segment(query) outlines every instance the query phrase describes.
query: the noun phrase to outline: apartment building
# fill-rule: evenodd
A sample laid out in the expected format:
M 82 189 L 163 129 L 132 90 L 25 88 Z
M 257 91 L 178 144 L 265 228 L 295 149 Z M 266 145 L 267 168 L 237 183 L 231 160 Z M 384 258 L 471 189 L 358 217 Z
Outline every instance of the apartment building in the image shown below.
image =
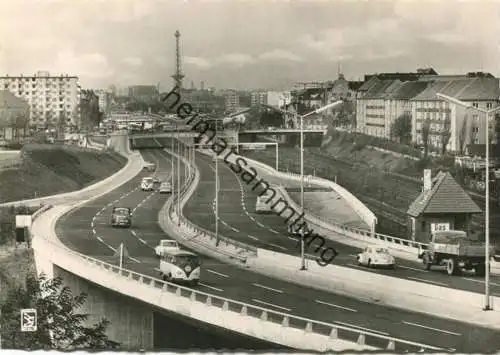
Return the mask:
M 240 107 L 239 96 L 238 92 L 235 90 L 225 90 L 221 93 L 224 98 L 224 109 L 226 113 L 230 113 L 238 111 L 239 107 Z
M 498 106 L 500 97 L 499 80 L 493 77 L 472 77 L 468 76 L 453 80 L 436 80 L 427 88 L 412 99 L 412 140 L 418 144 L 423 144 L 422 127 L 427 119 L 430 124 L 429 147 L 434 150 L 442 150 L 444 133 L 449 131 L 450 137 L 446 147 L 448 151 L 460 151 L 469 144 L 485 144 L 485 125 L 488 124 L 490 132 L 496 131 L 494 116 L 487 119 L 481 114 L 471 109 L 466 109 L 462 106 L 442 100 L 435 94 L 440 93 L 471 104 L 472 106 L 484 109 L 491 109 Z M 496 137 L 492 133 L 493 143 Z
M 263 91 L 257 91 L 251 93 L 251 106 L 262 105 L 268 104 L 267 103 L 267 92 Z
M 13 140 L 24 137 L 28 128 L 29 121 L 30 107 L 29 103 L 24 99 L 18 97 L 8 90 L 0 90 L 0 142 Z
M 373 78 L 367 83 L 371 83 L 369 89 L 363 92 L 363 96 L 357 99 L 356 106 L 356 131 L 369 135 L 385 138 L 389 138 L 390 126 L 386 117 L 386 112 L 385 101 L 389 98 L 390 94 L 396 91 L 402 84 L 402 82 L 398 80 L 380 80 L 377 78 Z
M 0 89 L 5 89 L 11 91 L 14 95 L 27 101 L 30 107 L 29 126 L 40 129 L 57 124 L 62 114 L 66 119 L 68 125 L 76 126 L 79 116 L 78 105 L 80 101 L 80 90 L 79 79 L 77 76 L 63 75 L 52 75 L 46 71 L 39 71 L 35 75 L 29 76 L 22 75 L 18 76 L 10 76 L 8 75 L 0 77 Z
M 98 96 L 99 100 L 99 108 L 101 112 L 106 113 L 110 110 L 109 109 L 111 98 L 111 94 L 112 93 L 107 90 L 99 89 L 98 90 L 94 90 L 95 94 Z

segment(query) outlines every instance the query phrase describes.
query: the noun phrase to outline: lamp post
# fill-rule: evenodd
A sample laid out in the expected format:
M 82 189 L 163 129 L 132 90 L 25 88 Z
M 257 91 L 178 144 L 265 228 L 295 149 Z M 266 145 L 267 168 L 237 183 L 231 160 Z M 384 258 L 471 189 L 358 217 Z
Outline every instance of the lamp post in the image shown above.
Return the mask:
M 459 105 L 463 107 L 472 109 L 485 114 L 486 118 L 485 129 L 485 150 L 486 172 L 485 195 L 485 304 L 483 310 L 487 311 L 493 309 L 490 303 L 490 291 L 489 287 L 490 277 L 490 249 L 489 226 L 489 205 L 490 201 L 489 182 L 489 118 L 491 114 L 499 110 L 500 110 L 500 106 L 487 110 L 481 108 L 475 107 L 470 104 L 449 96 L 437 92 L 436 96 L 446 101 Z
M 178 148 L 177 155 L 177 204 L 178 222 L 178 226 L 180 226 L 180 213 L 181 215 L 180 206 L 180 153 L 181 155 L 180 148 L 181 148 L 179 136 L 179 130 L 177 127 L 177 144 Z
M 336 107 L 344 102 L 340 100 L 319 108 L 306 114 L 300 116 L 300 177 L 300 190 L 301 212 L 303 215 L 304 211 L 304 145 L 304 137 L 303 120 L 310 115 L 320 113 L 327 110 Z M 301 266 L 300 270 L 306 270 L 305 255 L 305 251 L 304 228 L 302 228 L 301 232 Z M 298 114 L 297 110 L 295 114 Z
M 217 248 L 220 242 L 218 227 L 219 217 L 218 201 L 219 189 L 219 184 L 218 163 L 218 157 L 219 156 L 215 155 L 215 230 L 216 242 L 216 246 Z M 215 123 L 215 127 L 214 140 L 217 141 L 218 126 L 218 122 L 216 118 Z

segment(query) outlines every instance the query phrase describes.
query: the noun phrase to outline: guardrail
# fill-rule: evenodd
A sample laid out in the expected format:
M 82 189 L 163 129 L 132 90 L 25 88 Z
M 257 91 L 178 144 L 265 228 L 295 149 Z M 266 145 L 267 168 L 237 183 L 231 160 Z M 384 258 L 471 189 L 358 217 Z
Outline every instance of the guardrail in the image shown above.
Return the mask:
M 313 183 L 333 190 L 343 197 L 355 211 L 363 220 L 363 221 L 369 225 L 372 232 L 374 232 L 377 221 L 375 214 L 353 195 L 341 186 L 331 181 L 318 177 L 308 176 L 304 178 L 310 183 Z M 265 170 L 277 177 L 281 177 L 285 179 L 292 179 L 298 181 L 301 179 L 300 174 L 282 172 L 278 171 L 266 164 L 246 157 L 245 158 L 248 162 Z
M 49 240 L 45 237 L 35 236 L 37 244 L 41 242 L 45 245 L 36 248 L 43 254 L 55 259 L 51 261 L 66 268 L 77 275 L 83 270 L 88 270 L 83 273 L 88 277 L 94 273 L 88 271 L 89 267 L 108 272 L 127 280 L 136 282 L 138 287 L 172 295 L 195 302 L 201 303 L 208 307 L 215 308 L 246 318 L 259 319 L 261 322 L 279 324 L 284 328 L 303 330 L 307 333 L 321 335 L 328 341 L 338 339 L 369 347 L 382 348 L 393 350 L 410 347 L 415 350 L 440 351 L 446 350 L 367 331 L 301 317 L 238 301 L 233 300 L 165 281 L 105 262 L 101 260 L 79 253 L 63 245 Z M 139 292 L 134 297 L 140 299 L 144 296 L 144 292 Z M 196 315 L 190 314 L 189 316 L 196 319 Z M 148 297 L 148 299 L 161 299 L 154 297 Z M 379 345 L 369 345 L 374 343 Z
M 240 249 L 240 252 L 236 254 L 226 252 L 220 249 L 215 248 L 218 252 L 239 260 L 244 263 L 247 259 L 247 257 L 240 254 L 244 252 L 248 255 L 257 256 L 257 248 L 253 246 L 240 242 L 234 240 L 220 235 L 217 237 L 211 232 L 198 226 L 186 218 L 183 214 L 183 208 L 198 185 L 199 176 L 199 172 L 197 167 L 189 162 L 184 157 L 180 156 L 183 163 L 191 166 L 192 173 L 184 185 L 185 187 L 181 193 L 180 210 L 179 217 L 175 211 L 177 202 L 177 196 L 172 199 L 170 207 L 168 210 L 169 215 L 172 220 L 178 222 L 177 218 L 180 218 L 180 221 L 185 231 L 190 231 L 194 236 L 199 235 L 203 235 L 211 241 L 217 242 L 217 240 L 225 246 L 231 246 L 236 249 Z M 167 149 L 164 149 L 172 155 L 178 157 L 179 155 Z M 204 246 L 213 249 L 213 247 L 205 244 Z M 195 184 L 191 184 L 194 180 Z M 190 240 L 193 240 L 193 235 Z

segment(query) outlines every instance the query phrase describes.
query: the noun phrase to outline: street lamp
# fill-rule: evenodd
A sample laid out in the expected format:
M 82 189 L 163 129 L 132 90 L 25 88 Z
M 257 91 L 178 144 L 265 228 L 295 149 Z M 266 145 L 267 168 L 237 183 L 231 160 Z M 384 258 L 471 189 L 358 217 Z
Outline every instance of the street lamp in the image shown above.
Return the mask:
M 490 200 L 489 185 L 489 118 L 491 114 L 499 110 L 500 110 L 500 106 L 489 110 L 482 109 L 452 97 L 437 92 L 436 96 L 447 101 L 485 114 L 486 115 L 485 132 L 485 150 L 486 172 L 485 195 L 485 268 L 485 305 L 483 309 L 485 311 L 493 309 L 490 303 L 490 292 L 489 288 L 490 276 L 490 251 L 489 228 L 489 204 Z
M 300 116 L 300 159 L 301 191 L 301 212 L 304 213 L 304 145 L 304 138 L 303 119 L 311 115 L 323 112 L 327 110 L 335 107 L 342 104 L 344 100 L 340 100 L 319 108 L 306 114 Z M 305 257 L 305 251 L 304 228 L 302 228 L 301 233 L 301 266 L 300 270 L 306 270 Z M 298 114 L 298 112 L 295 113 Z
M 178 126 L 177 129 L 177 144 L 178 148 L 177 155 L 177 204 L 178 222 L 178 226 L 180 226 L 180 217 L 181 213 L 180 208 L 180 159 L 181 149 L 179 131 Z
M 218 247 L 220 242 L 218 227 L 219 217 L 218 201 L 219 189 L 219 184 L 218 163 L 218 157 L 219 156 L 215 155 L 215 231 L 216 243 L 216 247 Z M 216 118 L 215 123 L 215 127 L 214 140 L 216 143 L 217 139 L 218 127 L 218 122 Z

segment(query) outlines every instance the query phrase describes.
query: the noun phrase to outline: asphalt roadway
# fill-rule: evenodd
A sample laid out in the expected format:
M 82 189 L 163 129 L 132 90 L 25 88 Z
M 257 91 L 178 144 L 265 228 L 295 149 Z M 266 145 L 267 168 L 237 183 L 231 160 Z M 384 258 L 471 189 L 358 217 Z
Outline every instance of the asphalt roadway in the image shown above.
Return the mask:
M 500 349 L 500 332 L 468 324 L 371 304 L 271 278 L 209 258 L 202 257 L 202 277 L 197 289 L 220 296 L 308 318 L 356 328 L 460 352 L 492 352 Z M 58 221 L 56 228 L 59 238 L 70 248 L 110 263 L 119 263 L 115 252 L 121 243 L 125 244 L 129 254 L 126 259 L 124 267 L 158 278 L 159 261 L 154 257 L 153 249 L 159 240 L 167 238 L 157 223 L 157 214 L 166 201 L 168 195 L 140 191 L 138 187 L 142 177 L 151 174 L 141 173 L 135 178 L 107 194 L 66 215 Z M 213 227 L 212 201 L 214 189 L 207 172 L 214 178 L 210 165 L 211 159 L 198 156 L 197 162 L 204 179 L 200 184 L 185 213 L 196 223 L 209 229 Z M 129 206 L 135 209 L 131 229 L 114 229 L 108 224 L 112 205 Z M 220 207 L 222 218 L 236 223 L 227 216 L 238 216 L 237 220 L 243 220 L 247 214 L 238 213 L 241 197 L 234 200 L 224 192 Z M 156 160 L 159 164 L 157 174 L 164 177 L 170 174 L 170 160 L 165 152 L 158 150 L 143 152 L 146 160 Z M 234 193 L 240 191 L 236 177 L 222 168 L 224 188 L 229 188 L 228 183 L 234 179 Z M 261 238 L 264 228 L 254 230 L 256 223 L 249 219 L 240 228 Z M 221 233 L 232 238 L 243 234 L 221 225 Z M 269 225 L 276 216 L 257 216 L 263 225 Z M 367 343 L 377 346 L 385 345 L 367 337 Z M 397 352 L 418 350 L 413 347 L 404 348 L 398 347 Z M 270 232 L 277 241 L 279 234 Z

